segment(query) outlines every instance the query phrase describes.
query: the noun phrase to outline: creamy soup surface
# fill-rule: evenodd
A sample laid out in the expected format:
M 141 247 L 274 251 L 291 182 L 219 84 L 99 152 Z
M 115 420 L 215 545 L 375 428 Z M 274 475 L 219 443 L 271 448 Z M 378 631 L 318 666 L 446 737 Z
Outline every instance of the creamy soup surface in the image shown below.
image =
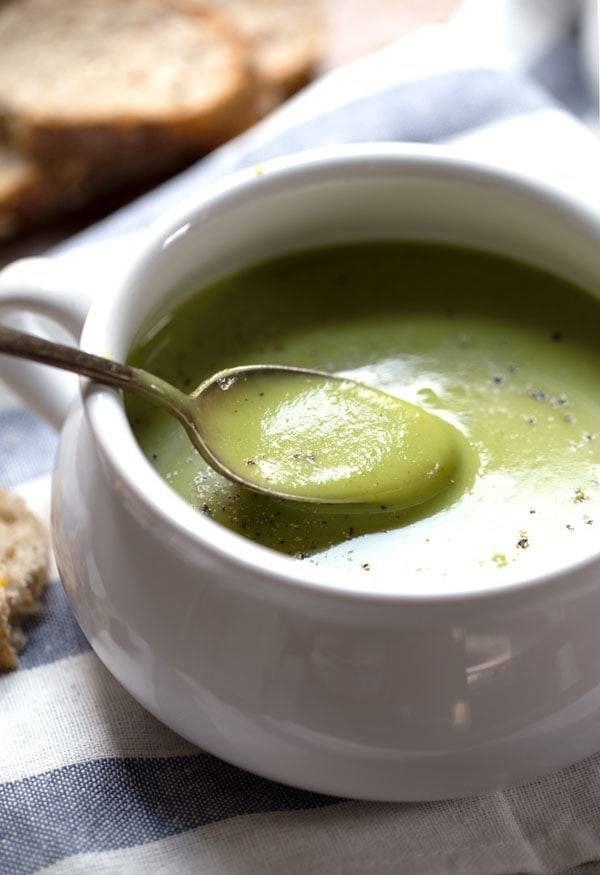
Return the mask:
M 462 432 L 466 451 L 450 486 L 430 500 L 406 510 L 383 507 L 377 514 L 330 513 L 283 503 L 245 491 L 220 476 L 205 464 L 175 420 L 144 401 L 126 399 L 131 426 L 148 460 L 173 489 L 200 512 L 249 539 L 299 560 L 342 570 L 361 586 L 400 592 L 409 580 L 410 590 L 443 591 L 445 578 L 459 578 L 465 587 L 498 584 L 557 569 L 596 551 L 600 514 L 600 303 L 556 276 L 498 256 L 445 245 L 386 241 L 336 246 L 296 253 L 251 267 L 198 291 L 169 313 L 159 313 L 134 346 L 129 361 L 159 375 L 188 392 L 216 371 L 239 365 L 263 363 L 292 365 L 338 373 L 381 389 L 440 417 Z

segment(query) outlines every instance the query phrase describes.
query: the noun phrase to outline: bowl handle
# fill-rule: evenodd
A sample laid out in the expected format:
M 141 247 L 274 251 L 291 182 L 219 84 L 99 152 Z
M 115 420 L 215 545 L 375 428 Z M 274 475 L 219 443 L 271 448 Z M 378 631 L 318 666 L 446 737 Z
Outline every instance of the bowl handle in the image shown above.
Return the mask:
M 0 318 L 7 324 L 26 329 L 53 340 L 71 339 L 78 342 L 93 295 L 91 290 L 86 291 L 81 272 L 73 270 L 68 259 L 46 258 L 19 259 L 0 272 Z M 5 356 L 0 356 L 0 379 L 39 414 L 58 430 L 61 425 L 77 388 L 77 378 L 55 370 Z
M 146 232 L 142 230 L 122 233 L 118 236 L 79 245 L 56 257 L 25 258 L 14 262 L 0 272 L 0 319 L 7 325 L 60 342 L 79 342 L 84 323 L 93 300 L 120 286 L 127 271 L 145 244 Z M 5 383 L 28 405 L 57 429 L 61 427 L 78 387 L 78 378 L 65 372 L 0 355 L 0 383 Z

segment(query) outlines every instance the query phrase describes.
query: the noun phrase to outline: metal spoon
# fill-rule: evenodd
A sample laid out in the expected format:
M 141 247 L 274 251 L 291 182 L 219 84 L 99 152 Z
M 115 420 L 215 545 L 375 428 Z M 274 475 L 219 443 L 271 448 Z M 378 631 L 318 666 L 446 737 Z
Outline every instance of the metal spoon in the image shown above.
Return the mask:
M 398 404 L 408 408 L 408 416 L 419 421 L 420 431 L 414 455 L 414 472 L 411 482 L 397 482 L 390 485 L 382 481 L 381 488 L 368 496 L 358 495 L 358 503 L 371 505 L 375 509 L 385 509 L 388 495 L 393 502 L 397 493 L 404 507 L 420 503 L 448 486 L 455 466 L 452 432 L 453 428 L 432 414 L 347 378 L 316 370 L 274 365 L 254 365 L 231 368 L 214 374 L 189 395 L 147 371 L 84 352 L 76 348 L 52 342 L 0 325 L 0 353 L 27 359 L 83 375 L 101 384 L 126 390 L 143 396 L 164 408 L 180 422 L 192 443 L 207 463 L 221 475 L 252 491 L 281 499 L 327 506 L 344 510 L 357 503 L 357 497 L 348 493 L 335 494 L 335 488 L 327 494 L 317 486 L 300 495 L 282 478 L 289 491 L 281 488 L 281 477 L 275 477 L 272 489 L 269 478 L 253 459 L 237 457 L 224 449 L 229 432 L 214 426 L 221 412 L 228 407 L 231 414 L 231 398 L 239 396 L 242 403 L 249 400 L 243 395 L 268 396 L 273 385 L 280 391 L 282 377 L 297 386 L 299 378 L 315 386 L 317 393 L 332 391 L 358 392 L 382 405 Z M 440 434 L 447 445 L 446 462 L 441 464 L 421 445 L 427 442 L 422 430 Z M 321 414 L 319 401 L 314 401 L 301 410 L 301 422 L 306 434 L 306 422 L 315 423 L 315 436 L 325 420 Z M 311 452 L 295 453 L 295 444 L 289 456 L 296 468 L 314 464 Z M 360 478 L 361 472 L 355 459 L 347 459 L 353 462 Z M 347 435 L 344 420 L 341 441 Z M 294 442 L 294 423 L 291 424 L 291 437 Z M 290 440 L 289 430 L 282 440 Z M 427 487 L 423 493 L 422 484 L 425 480 Z M 371 455 L 369 445 L 365 453 Z

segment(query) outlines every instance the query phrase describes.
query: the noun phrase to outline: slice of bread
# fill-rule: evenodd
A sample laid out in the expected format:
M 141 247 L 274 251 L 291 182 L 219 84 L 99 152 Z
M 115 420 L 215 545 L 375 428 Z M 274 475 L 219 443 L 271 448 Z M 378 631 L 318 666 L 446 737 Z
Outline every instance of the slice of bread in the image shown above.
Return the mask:
M 40 610 L 39 599 L 47 579 L 49 558 L 48 538 L 45 529 L 20 498 L 0 490 L 0 670 L 16 668 L 18 661 L 17 654 L 26 641 L 22 628 L 23 620 Z
M 0 106 L 10 142 L 72 188 L 93 186 L 98 173 L 104 189 L 107 183 L 135 179 L 209 150 L 248 126 L 257 117 L 256 84 L 245 47 L 216 14 L 186 11 L 167 0 L 7 0 L 0 5 Z
M 321 24 L 320 5 L 318 0 L 179 0 L 189 8 L 210 8 L 227 16 L 251 46 L 255 66 L 260 77 L 272 88 L 287 96 L 308 82 L 321 54 Z

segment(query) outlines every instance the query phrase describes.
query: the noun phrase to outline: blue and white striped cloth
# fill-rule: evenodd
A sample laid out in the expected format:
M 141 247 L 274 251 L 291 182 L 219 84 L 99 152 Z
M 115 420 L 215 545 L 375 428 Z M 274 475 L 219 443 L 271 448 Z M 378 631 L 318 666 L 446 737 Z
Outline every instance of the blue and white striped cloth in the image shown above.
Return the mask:
M 481 798 L 431 804 L 376 804 L 330 798 L 278 785 L 244 772 L 193 747 L 159 724 L 116 683 L 94 655 L 72 616 L 59 583 L 49 585 L 43 619 L 32 627 L 20 670 L 0 677 L 0 875 L 19 875 L 41 870 L 54 873 L 204 873 L 208 875 L 311 875 L 316 872 L 397 875 L 537 873 L 600 872 L 600 755 L 538 782 Z M 454 147 L 545 177 L 583 197 L 600 196 L 600 142 L 578 119 L 593 115 L 581 78 L 574 27 L 576 4 L 568 0 L 467 0 L 451 23 L 425 29 L 380 52 L 332 74 L 306 90 L 256 128 L 179 177 L 62 247 L 60 257 L 116 260 L 123 233 L 139 230 L 176 200 L 225 172 L 280 154 L 318 145 L 373 140 L 452 142 Z M 19 490 L 39 513 L 47 517 L 49 477 L 57 439 L 50 429 L 0 389 L 0 484 Z

